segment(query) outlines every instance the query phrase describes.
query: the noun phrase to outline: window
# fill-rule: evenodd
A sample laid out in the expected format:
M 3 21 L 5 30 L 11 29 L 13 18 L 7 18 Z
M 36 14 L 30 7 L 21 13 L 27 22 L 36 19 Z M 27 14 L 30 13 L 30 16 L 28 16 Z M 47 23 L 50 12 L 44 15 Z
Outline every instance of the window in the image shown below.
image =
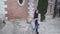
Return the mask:
M 19 3 L 22 4 L 23 2 L 23 0 L 19 0 Z
M 23 6 L 25 1 L 26 0 L 18 0 L 18 4 L 21 6 Z

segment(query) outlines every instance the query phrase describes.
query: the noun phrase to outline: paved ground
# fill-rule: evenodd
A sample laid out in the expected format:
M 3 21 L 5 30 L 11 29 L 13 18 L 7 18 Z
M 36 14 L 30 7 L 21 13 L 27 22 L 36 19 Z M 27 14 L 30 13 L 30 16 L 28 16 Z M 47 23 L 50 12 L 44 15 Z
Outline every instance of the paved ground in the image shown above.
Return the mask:
M 55 19 L 52 19 L 52 16 L 47 16 L 46 21 L 43 22 L 40 22 L 40 26 L 39 26 L 39 34 L 60 34 L 60 18 L 57 17 Z M 25 25 L 24 27 L 21 28 L 17 28 L 20 27 L 19 25 L 18 27 L 14 26 L 14 24 L 10 22 L 7 21 L 6 25 L 0 30 L 0 34 L 35 34 L 35 32 L 32 33 L 32 31 L 30 27 L 28 27 L 29 25 Z M 17 29 L 15 29 L 16 27 Z M 28 30 L 27 27 L 28 27 Z M 24 31 L 22 32 L 22 31 Z M 22 25 L 23 25 L 23 24 Z M 29 29 L 30 29 L 30 30 Z M 24 33 L 23 33 L 24 32 Z
M 57 17 L 54 19 L 53 20 L 51 16 L 47 16 L 48 20 L 47 18 L 45 22 L 40 22 L 40 26 L 39 30 L 40 34 L 60 34 L 60 18 L 57 18 Z
M 1 19 L 0 20 L 0 31 L 5 25 Z

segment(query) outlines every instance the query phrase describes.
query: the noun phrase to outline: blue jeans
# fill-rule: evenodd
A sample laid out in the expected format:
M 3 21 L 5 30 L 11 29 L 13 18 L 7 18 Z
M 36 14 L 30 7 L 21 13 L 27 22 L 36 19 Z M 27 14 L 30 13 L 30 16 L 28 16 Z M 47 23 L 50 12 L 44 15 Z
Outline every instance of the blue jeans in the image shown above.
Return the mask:
M 35 20 L 35 28 L 36 34 L 38 34 L 38 29 L 39 23 L 38 25 L 38 20 Z

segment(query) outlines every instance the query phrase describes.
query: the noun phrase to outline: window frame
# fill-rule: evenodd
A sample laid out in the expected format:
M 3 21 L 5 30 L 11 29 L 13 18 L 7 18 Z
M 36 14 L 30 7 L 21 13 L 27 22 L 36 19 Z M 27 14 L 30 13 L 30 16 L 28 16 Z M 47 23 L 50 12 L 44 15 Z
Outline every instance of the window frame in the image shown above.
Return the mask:
M 20 4 L 19 0 L 18 0 L 18 4 L 21 6 L 23 6 L 25 2 L 25 0 L 23 0 L 22 4 Z

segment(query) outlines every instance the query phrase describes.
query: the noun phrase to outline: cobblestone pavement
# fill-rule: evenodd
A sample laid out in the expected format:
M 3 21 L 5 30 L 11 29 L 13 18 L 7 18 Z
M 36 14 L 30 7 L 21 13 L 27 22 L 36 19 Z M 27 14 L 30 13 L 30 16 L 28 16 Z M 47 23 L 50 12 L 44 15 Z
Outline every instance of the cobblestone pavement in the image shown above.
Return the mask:
M 41 25 L 39 26 L 39 34 L 60 34 L 60 18 L 57 17 L 55 19 L 52 18 L 52 16 L 47 16 L 46 20 L 44 22 L 41 22 L 39 23 Z M 25 28 L 22 29 L 21 30 L 13 25 L 14 24 L 8 21 L 7 21 L 6 25 L 0 30 L 0 34 L 17 34 L 18 33 L 18 34 L 35 34 L 35 32 L 34 33 L 32 33 L 33 31 L 31 31 L 28 29 L 27 28 L 29 25 L 26 25 L 24 26 Z M 17 28 L 18 30 L 14 30 L 15 28 Z M 26 27 L 25 26 L 26 26 Z M 29 28 L 30 28 L 30 27 Z M 19 30 L 19 31 L 18 30 Z M 15 31 L 15 32 L 14 32 Z M 23 32 L 22 31 L 23 31 Z M 24 32 L 24 33 L 23 33 Z

